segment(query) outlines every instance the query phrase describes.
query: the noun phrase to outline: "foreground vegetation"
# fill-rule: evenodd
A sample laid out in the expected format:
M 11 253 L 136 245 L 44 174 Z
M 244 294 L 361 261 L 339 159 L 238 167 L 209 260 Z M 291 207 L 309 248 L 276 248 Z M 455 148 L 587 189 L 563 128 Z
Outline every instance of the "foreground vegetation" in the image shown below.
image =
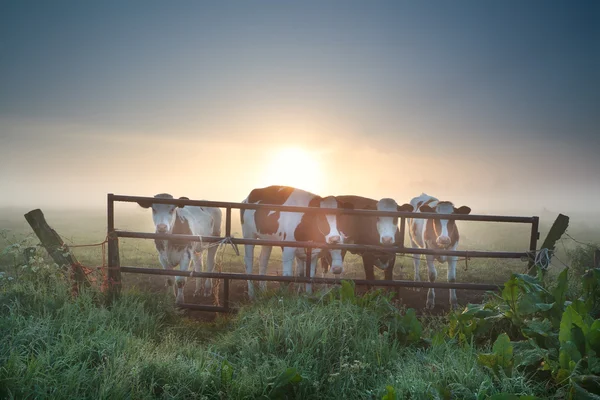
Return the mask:
M 381 398 L 387 393 L 398 398 L 485 398 L 496 393 L 541 394 L 545 388 L 517 370 L 512 376 L 498 379 L 492 370 L 477 362 L 480 351 L 489 351 L 488 347 L 449 339 L 433 344 L 427 338 L 444 327 L 444 322 L 433 319 L 419 322 L 411 310 L 402 311 L 393 307 L 386 296 L 376 293 L 356 298 L 350 284 L 313 299 L 273 293 L 236 316 L 209 324 L 183 319 L 172 307 L 172 299 L 127 291 L 111 308 L 104 307 L 101 293 L 86 291 L 76 299 L 70 298 L 68 285 L 51 267 L 29 274 L 23 272 L 18 280 L 3 278 L 0 301 L 0 398 L 362 398 Z
M 488 295 L 484 304 L 468 305 L 461 312 L 442 317 L 418 316 L 410 309 L 398 308 L 387 294 L 375 291 L 358 297 L 349 283 L 309 298 L 280 291 L 269 292 L 253 305 L 246 306 L 236 315 L 210 323 L 195 321 L 173 307 L 173 296 L 129 289 L 108 308 L 103 295 L 96 289 L 85 290 L 76 298 L 71 298 L 69 281 L 41 250 L 25 264 L 19 243 L 15 243 L 0 254 L 0 398 L 136 398 L 228 398 L 421 399 L 514 399 L 555 398 L 600 399 L 600 319 L 600 270 L 589 270 L 594 246 L 583 246 L 567 249 L 571 267 L 536 278 L 512 273 L 501 293 Z

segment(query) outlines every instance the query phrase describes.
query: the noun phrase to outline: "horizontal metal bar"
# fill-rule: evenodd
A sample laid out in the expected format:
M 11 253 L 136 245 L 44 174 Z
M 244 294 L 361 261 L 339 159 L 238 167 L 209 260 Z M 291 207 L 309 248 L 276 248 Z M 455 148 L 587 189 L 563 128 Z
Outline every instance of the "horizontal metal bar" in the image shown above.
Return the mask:
M 263 275 L 228 273 L 215 273 L 173 270 L 168 270 L 151 268 L 129 267 L 121 267 L 121 272 L 126 273 L 135 273 L 170 276 L 199 277 L 205 278 L 243 280 L 284 282 L 297 283 L 330 284 L 341 284 L 341 280 L 351 280 L 357 285 L 379 286 L 386 287 L 409 287 L 432 288 L 446 288 L 476 290 L 498 290 L 503 285 L 466 283 L 435 282 L 419 281 L 395 280 L 394 281 L 378 280 L 348 279 L 308 277 L 282 276 Z
M 476 258 L 494 258 L 517 259 L 528 256 L 526 252 L 508 252 L 460 251 L 440 250 L 413 248 L 395 246 L 389 247 L 369 245 L 347 244 L 330 244 L 313 242 L 280 241 L 257 239 L 253 239 L 231 238 L 230 241 L 235 244 L 244 245 L 260 245 L 290 247 L 299 248 L 339 249 L 360 252 L 372 252 L 410 254 L 439 255 Z M 115 233 L 118 237 L 125 238 L 157 239 L 160 240 L 177 240 L 210 243 L 220 242 L 225 239 L 221 237 L 212 237 L 206 236 L 202 237 L 195 235 L 181 235 L 149 233 L 116 230 Z
M 482 215 L 466 215 L 456 214 L 442 215 L 434 213 L 397 212 L 356 209 L 330 209 L 315 207 L 302 207 L 262 204 L 254 204 L 197 200 L 168 199 L 149 197 L 114 195 L 113 201 L 127 202 L 150 201 L 155 204 L 169 204 L 185 206 L 184 205 L 206 207 L 247 209 L 251 209 L 255 210 L 264 209 L 275 211 L 297 212 L 336 215 L 340 214 L 370 216 L 375 217 L 379 216 L 415 218 L 420 219 L 435 219 L 494 222 L 529 223 L 533 223 L 534 217 L 506 216 Z
M 182 308 L 195 310 L 199 311 L 216 312 L 225 313 L 229 311 L 224 307 L 203 305 L 188 303 L 181 303 L 176 305 L 178 308 Z

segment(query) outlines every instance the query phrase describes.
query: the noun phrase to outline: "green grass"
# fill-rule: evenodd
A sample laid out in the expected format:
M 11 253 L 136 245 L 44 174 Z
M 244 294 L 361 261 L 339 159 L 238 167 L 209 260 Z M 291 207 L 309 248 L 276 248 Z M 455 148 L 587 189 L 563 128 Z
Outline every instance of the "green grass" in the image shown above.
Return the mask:
M 450 392 L 454 398 L 475 399 L 504 391 L 527 394 L 541 394 L 542 388 L 520 375 L 500 381 L 476 362 L 477 348 L 449 342 L 431 346 L 426 344 L 406 345 L 399 336 L 386 330 L 390 315 L 399 312 L 384 305 L 385 298 L 377 298 L 364 307 L 345 301 L 301 297 L 274 293 L 245 308 L 236 316 L 209 324 L 186 319 L 174 310 L 171 298 L 128 291 L 109 309 L 104 306 L 100 294 L 91 290 L 72 300 L 63 277 L 49 269 L 37 273 L 27 272 L 17 280 L 3 280 L 0 289 L 0 398 L 101 398 L 229 398 L 233 399 L 276 398 L 274 389 L 278 388 L 290 398 L 359 399 L 382 398 L 386 385 L 393 385 L 400 398 L 429 398 L 436 393 Z M 277 384 L 277 377 L 289 368 L 294 368 L 303 378 L 297 385 Z M 432 318 L 426 323 L 425 333 L 438 331 L 444 321 Z

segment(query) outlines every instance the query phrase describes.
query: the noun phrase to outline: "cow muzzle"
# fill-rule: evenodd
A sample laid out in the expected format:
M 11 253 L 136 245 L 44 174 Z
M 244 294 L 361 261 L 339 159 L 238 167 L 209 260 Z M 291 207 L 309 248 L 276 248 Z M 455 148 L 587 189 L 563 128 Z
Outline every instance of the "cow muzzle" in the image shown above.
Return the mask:
M 341 239 L 339 235 L 335 235 L 337 236 L 331 236 L 327 239 L 327 243 L 330 244 L 339 244 Z
M 381 244 L 385 245 L 389 245 L 394 244 L 394 238 L 390 236 L 385 236 L 381 238 Z
M 333 274 L 338 275 L 340 275 L 343 271 L 343 266 L 335 265 L 337 266 L 331 266 L 330 270 Z
M 450 237 L 446 236 L 439 236 L 436 241 L 437 245 L 443 247 L 447 247 L 451 244 L 451 240 Z
M 168 230 L 168 226 L 165 224 L 160 224 L 156 226 L 156 231 L 159 233 L 166 233 Z

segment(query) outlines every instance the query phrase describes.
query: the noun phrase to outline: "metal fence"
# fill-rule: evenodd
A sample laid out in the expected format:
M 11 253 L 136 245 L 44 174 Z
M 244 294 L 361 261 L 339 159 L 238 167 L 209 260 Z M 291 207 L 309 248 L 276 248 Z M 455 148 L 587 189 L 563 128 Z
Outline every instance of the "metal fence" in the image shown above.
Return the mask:
M 529 217 L 480 215 L 441 215 L 434 213 L 421 213 L 342 209 L 327 209 L 312 207 L 297 207 L 276 205 L 156 198 L 108 194 L 107 199 L 108 273 L 110 294 L 114 297 L 119 295 L 121 284 L 121 272 L 173 276 L 185 276 L 222 279 L 224 283 L 222 306 L 213 306 L 190 304 L 183 304 L 179 307 L 214 312 L 229 312 L 229 286 L 230 280 L 268 281 L 325 284 L 341 284 L 341 278 L 310 278 L 310 254 L 312 249 L 339 249 L 353 251 L 374 251 L 383 253 L 441 255 L 474 258 L 531 259 L 531 252 L 535 253 L 539 236 L 539 216 Z M 248 244 L 303 248 L 307 251 L 306 277 L 296 277 L 230 273 L 215 273 L 182 271 L 121 266 L 119 258 L 119 238 L 134 238 L 167 240 L 176 238 L 181 240 L 214 243 L 226 240 L 230 243 L 243 245 Z M 329 244 L 313 242 L 282 241 L 235 238 L 231 237 L 231 209 L 244 209 L 298 212 L 320 214 L 341 214 L 380 217 L 399 217 L 400 241 L 397 246 L 381 246 L 350 244 Z M 404 247 L 404 241 L 407 218 L 519 223 L 531 224 L 529 252 L 450 251 Z M 167 204 L 222 208 L 226 209 L 225 230 L 225 237 L 148 233 L 116 230 L 114 223 L 114 202 L 150 201 L 156 204 Z M 456 289 L 487 290 L 498 290 L 498 285 L 468 283 L 395 280 L 373 280 L 351 279 L 357 285 L 393 287 L 447 288 Z

